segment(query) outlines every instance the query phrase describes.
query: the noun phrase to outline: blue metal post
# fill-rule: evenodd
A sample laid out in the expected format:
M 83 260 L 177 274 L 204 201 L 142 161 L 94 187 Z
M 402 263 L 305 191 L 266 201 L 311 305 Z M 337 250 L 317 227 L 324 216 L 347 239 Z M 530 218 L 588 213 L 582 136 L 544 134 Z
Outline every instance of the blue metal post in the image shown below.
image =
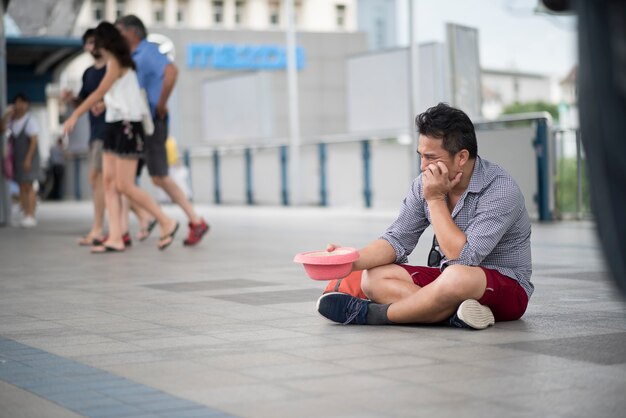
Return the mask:
M 75 155 L 74 160 L 74 190 L 75 200 L 81 200 L 81 178 L 80 157 Z
M 370 150 L 370 144 L 369 140 L 361 140 L 362 148 L 363 167 L 364 183 L 364 188 L 363 190 L 365 202 L 365 207 L 370 208 L 371 206 L 372 193 L 371 189 L 370 160 L 371 155 Z
M 214 180 L 214 200 L 215 204 L 221 204 L 220 181 L 220 157 L 217 149 L 213 151 L 213 158 Z
M 288 167 L 288 146 L 284 145 L 280 147 L 281 177 L 281 187 L 282 203 L 285 207 L 289 205 L 288 184 L 288 173 L 287 175 Z
M 552 214 L 550 210 L 550 181 L 549 158 L 548 152 L 549 148 L 548 140 L 549 136 L 548 128 L 548 124 L 546 119 L 537 120 L 536 131 L 536 136 L 534 144 L 536 153 L 537 163 L 538 190 L 537 195 L 537 201 L 540 221 L 547 221 L 552 220 Z
M 324 207 L 328 205 L 327 180 L 327 145 L 324 143 L 319 143 L 319 153 L 320 175 L 320 205 Z
M 252 153 L 250 148 L 245 148 L 245 165 L 246 187 L 246 200 L 248 205 L 253 205 L 253 194 L 252 161 Z

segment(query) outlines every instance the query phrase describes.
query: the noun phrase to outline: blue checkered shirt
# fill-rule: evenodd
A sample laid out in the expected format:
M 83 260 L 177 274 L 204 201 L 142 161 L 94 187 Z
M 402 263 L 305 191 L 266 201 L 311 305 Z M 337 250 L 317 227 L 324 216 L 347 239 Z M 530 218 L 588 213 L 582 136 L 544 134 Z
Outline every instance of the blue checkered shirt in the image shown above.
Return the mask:
M 456 225 L 465 233 L 467 240 L 458 258 L 451 260 L 442 255 L 441 269 L 448 265 L 458 264 L 470 266 L 480 266 L 495 270 L 517 281 L 525 290 L 529 298 L 533 294 L 534 286 L 530 280 L 532 268 L 530 243 L 531 225 L 525 206 L 524 197 L 517 184 L 507 172 L 497 165 L 477 156 L 469 186 L 457 203 L 452 213 L 452 217 Z M 398 216 L 381 237 L 392 245 L 396 254 L 396 263 L 406 263 L 408 255 L 412 252 L 424 230 L 432 223 L 428 205 L 423 195 L 422 174 L 413 181 L 408 193 L 403 202 Z

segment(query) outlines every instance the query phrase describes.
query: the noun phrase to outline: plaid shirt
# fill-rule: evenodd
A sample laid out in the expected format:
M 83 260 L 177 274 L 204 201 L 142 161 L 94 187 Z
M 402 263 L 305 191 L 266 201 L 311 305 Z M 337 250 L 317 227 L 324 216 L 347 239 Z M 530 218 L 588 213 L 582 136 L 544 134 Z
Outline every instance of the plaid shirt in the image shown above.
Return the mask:
M 530 220 L 525 207 L 524 197 L 514 179 L 499 166 L 477 156 L 469 186 L 457 203 L 452 213 L 452 217 L 456 225 L 465 233 L 467 240 L 459 257 L 453 261 L 443 257 L 440 266 L 441 270 L 448 265 L 456 264 L 484 267 L 495 270 L 517 281 L 531 298 L 534 288 L 530 280 L 532 269 L 530 243 L 531 227 Z M 428 206 L 423 194 L 421 174 L 414 180 L 408 193 L 403 202 L 398 216 L 381 237 L 390 243 L 395 250 L 397 263 L 406 263 L 408 255 L 412 252 L 424 230 L 432 223 Z

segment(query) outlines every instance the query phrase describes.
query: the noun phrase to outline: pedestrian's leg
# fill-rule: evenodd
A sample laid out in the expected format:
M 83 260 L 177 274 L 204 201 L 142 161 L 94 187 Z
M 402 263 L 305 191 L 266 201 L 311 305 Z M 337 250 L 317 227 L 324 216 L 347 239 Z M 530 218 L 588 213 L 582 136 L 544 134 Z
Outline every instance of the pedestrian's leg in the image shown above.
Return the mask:
M 196 224 L 202 220 L 198 216 L 191 202 L 188 200 L 183 191 L 169 175 L 165 176 L 151 176 L 152 180 L 155 185 L 162 188 L 166 192 L 173 202 L 180 206 L 191 223 Z
M 129 234 L 129 220 L 130 208 L 131 204 L 128 198 L 122 193 L 121 200 L 121 204 L 122 202 L 121 208 L 120 225 L 120 229 L 123 235 Z
M 117 168 L 118 174 L 116 178 L 117 184 L 120 191 L 131 199 L 136 204 L 140 206 L 151 214 L 158 221 L 161 231 L 161 235 L 160 246 L 166 246 L 170 244 L 173 239 L 172 235 L 177 228 L 177 222 L 172 218 L 166 215 L 152 197 L 135 184 L 135 179 L 137 160 L 127 159 L 117 159 Z
M 25 183 L 19 183 L 19 204 L 23 215 L 26 216 L 28 204 L 28 193 L 27 184 Z
M 93 170 L 90 175 L 92 187 L 92 198 L 94 209 L 94 219 L 92 228 L 89 234 L 90 237 L 97 238 L 101 237 L 103 235 L 104 219 L 105 205 L 103 177 L 103 173 Z
M 486 275 L 480 267 L 474 267 L 459 265 L 452 265 L 447 267 L 435 281 L 415 292 L 390 305 L 387 314 L 389 320 L 395 323 L 434 323 L 442 321 L 450 317 L 462 302 L 468 299 L 479 300 L 484 294 L 486 287 Z
M 135 237 L 139 240 L 142 241 L 148 238 L 152 229 L 150 225 L 155 221 L 151 214 L 144 209 L 140 206 L 131 201 L 130 202 L 130 210 L 134 213 L 138 220 L 140 227 L 140 229 Z
M 26 205 L 25 210 L 25 216 L 30 217 L 34 217 L 36 206 L 36 195 L 33 186 L 32 182 L 24 183 L 25 191 L 25 201 Z
M 117 188 L 116 181 L 116 160 L 118 159 L 113 153 L 103 153 L 103 178 L 105 202 L 107 212 L 109 221 L 109 231 L 107 240 L 102 244 L 120 250 L 124 249 L 124 244 L 122 238 L 122 232 L 120 228 L 121 204 L 120 194 Z
M 362 277 L 361 288 L 368 298 L 376 303 L 385 304 L 393 303 L 408 297 L 422 288 L 415 284 L 410 274 L 401 266 L 394 264 L 390 264 L 363 271 Z

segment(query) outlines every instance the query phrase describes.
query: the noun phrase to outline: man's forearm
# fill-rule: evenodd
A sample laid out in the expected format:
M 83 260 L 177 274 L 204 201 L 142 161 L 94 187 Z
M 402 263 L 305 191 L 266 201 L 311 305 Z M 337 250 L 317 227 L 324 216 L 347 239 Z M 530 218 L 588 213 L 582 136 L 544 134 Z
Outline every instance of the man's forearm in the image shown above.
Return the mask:
M 452 260 L 459 257 L 467 241 L 467 237 L 458 227 L 454 222 L 448 209 L 446 202 L 442 200 L 434 200 L 428 202 L 429 210 L 434 231 L 441 250 L 448 259 Z
M 168 100 L 175 85 L 177 78 L 178 71 L 173 64 L 169 64 L 165 69 L 163 82 L 158 104 L 162 106 L 165 106 Z
M 353 270 L 363 270 L 383 265 L 394 263 L 396 259 L 396 254 L 394 248 L 385 240 L 381 239 L 377 239 L 359 251 L 360 257 L 353 265 Z

